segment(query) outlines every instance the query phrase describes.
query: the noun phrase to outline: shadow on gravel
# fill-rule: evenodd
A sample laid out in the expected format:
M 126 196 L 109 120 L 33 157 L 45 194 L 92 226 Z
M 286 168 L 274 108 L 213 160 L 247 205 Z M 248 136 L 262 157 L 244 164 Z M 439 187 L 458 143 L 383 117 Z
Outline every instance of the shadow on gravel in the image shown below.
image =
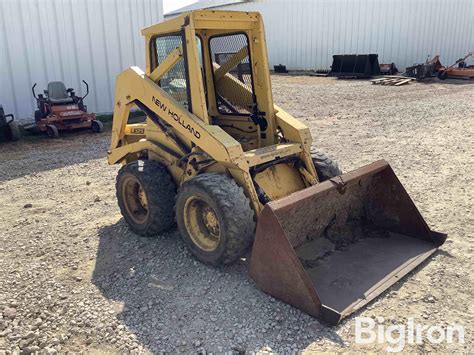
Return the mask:
M 100 134 L 91 133 L 90 130 L 79 130 L 71 132 L 61 132 L 59 138 L 53 139 L 47 137 L 41 134 L 23 137 L 18 142 L 0 142 L 0 182 L 16 179 L 24 176 L 86 162 L 93 159 L 101 158 L 105 159 L 109 148 L 109 141 L 110 134 L 105 132 Z
M 154 238 L 139 237 L 130 231 L 122 218 L 115 224 L 101 228 L 99 232 L 100 239 L 92 281 L 101 291 L 106 298 L 123 303 L 123 309 L 118 318 L 150 351 L 187 352 L 200 350 L 213 351 L 254 351 L 266 346 L 278 352 L 287 352 L 298 349 L 303 350 L 310 344 L 324 339 L 343 346 L 342 340 L 333 329 L 323 326 L 315 319 L 286 304 L 279 302 L 258 290 L 248 276 L 245 261 L 221 268 L 212 268 L 199 263 L 190 255 L 176 230 Z

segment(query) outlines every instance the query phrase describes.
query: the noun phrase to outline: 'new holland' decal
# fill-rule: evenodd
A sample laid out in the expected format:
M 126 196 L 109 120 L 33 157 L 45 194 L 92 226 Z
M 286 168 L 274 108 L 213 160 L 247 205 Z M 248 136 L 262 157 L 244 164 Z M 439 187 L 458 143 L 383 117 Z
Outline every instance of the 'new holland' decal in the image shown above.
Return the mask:
M 158 99 L 153 96 L 152 100 L 157 107 L 158 107 L 170 116 L 178 123 L 184 128 L 186 129 L 198 139 L 200 139 L 201 135 L 198 130 L 197 130 L 184 120 L 181 116 L 174 112 Z

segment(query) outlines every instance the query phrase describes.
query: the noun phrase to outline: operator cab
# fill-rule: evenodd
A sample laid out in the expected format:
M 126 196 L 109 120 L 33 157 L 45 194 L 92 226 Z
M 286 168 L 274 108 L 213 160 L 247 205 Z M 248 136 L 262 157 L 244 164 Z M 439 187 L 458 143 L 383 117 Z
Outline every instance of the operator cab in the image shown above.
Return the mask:
M 183 30 L 179 33 L 160 34 L 150 37 L 150 71 L 152 79 L 158 75 L 160 63 L 170 67 L 156 82 L 159 86 L 188 110 L 210 124 L 218 125 L 241 144 L 245 151 L 276 143 L 274 134 L 270 133 L 275 129 L 269 126 L 269 115 L 273 115 L 273 103 L 265 47 L 261 45 L 260 33 L 247 25 L 239 29 L 229 29 L 229 24 L 226 20 L 202 23 L 194 18 L 194 31 Z M 202 93 L 202 105 L 205 109 L 205 114 L 201 115 L 195 110 L 196 96 Z M 259 56 L 260 60 L 252 62 L 252 38 L 256 50 L 260 51 Z M 248 14 L 257 23 L 260 19 L 259 14 Z M 191 80 L 199 79 L 195 86 L 199 90 L 192 90 Z M 182 43 L 194 43 L 194 48 L 184 45 Z M 189 75 L 196 72 L 202 75 Z M 253 74 L 258 71 L 259 77 Z

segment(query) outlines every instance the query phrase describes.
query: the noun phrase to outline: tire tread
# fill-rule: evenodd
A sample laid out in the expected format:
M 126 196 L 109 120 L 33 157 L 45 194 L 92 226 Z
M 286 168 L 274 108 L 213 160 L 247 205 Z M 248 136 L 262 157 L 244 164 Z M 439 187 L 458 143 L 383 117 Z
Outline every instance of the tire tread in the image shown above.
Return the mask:
M 311 156 L 317 172 L 320 182 L 327 180 L 331 178 L 342 174 L 342 172 L 338 165 L 338 163 L 313 145 L 310 150 Z
M 220 213 L 225 223 L 224 233 L 226 234 L 225 240 L 226 244 L 223 252 L 218 261 L 210 264 L 229 264 L 239 259 L 245 252 L 252 243 L 255 229 L 254 212 L 250 206 L 250 201 L 245 195 L 242 187 L 238 186 L 236 182 L 231 178 L 223 174 L 213 173 L 204 173 L 184 183 L 179 190 L 177 197 L 178 199 L 181 194 L 186 193 L 190 190 L 191 194 L 195 186 L 202 190 L 206 191 L 216 202 Z
M 175 224 L 174 211 L 174 206 L 176 190 L 173 180 L 167 170 L 161 163 L 151 160 L 136 160 L 121 167 L 116 178 L 116 190 L 118 203 L 122 214 L 127 221 L 126 214 L 126 209 L 121 199 L 119 191 L 120 187 L 120 179 L 123 174 L 129 173 L 137 177 L 146 193 L 150 211 L 150 216 L 151 220 L 146 229 L 142 230 L 137 230 L 129 223 L 134 231 L 138 234 L 146 236 L 152 236 L 170 229 Z M 139 169 L 141 164 L 144 169 Z

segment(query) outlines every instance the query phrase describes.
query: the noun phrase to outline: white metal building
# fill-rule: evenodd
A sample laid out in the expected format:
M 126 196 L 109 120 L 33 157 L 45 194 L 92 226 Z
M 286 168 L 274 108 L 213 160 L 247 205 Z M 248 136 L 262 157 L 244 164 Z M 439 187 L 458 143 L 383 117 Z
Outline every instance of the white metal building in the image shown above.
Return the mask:
M 379 62 L 386 63 L 395 62 L 399 69 L 425 60 L 428 55 L 440 54 L 442 63 L 448 65 L 474 49 L 474 0 L 241 0 L 200 0 L 193 4 L 164 15 L 166 19 L 188 10 L 205 8 L 226 10 L 257 11 L 261 13 L 264 19 L 270 65 L 285 64 L 288 69 L 300 70 L 329 69 L 334 54 L 361 54 L 374 53 L 379 54 Z
M 41 93 L 49 81 L 61 80 L 65 82 L 66 87 L 74 87 L 78 95 L 83 94 L 85 89 L 81 81 L 86 80 L 90 87 L 90 94 L 85 101 L 91 111 L 100 112 L 109 112 L 113 110 L 113 101 L 115 77 L 124 69 L 134 64 L 145 69 L 145 53 L 144 42 L 141 35 L 141 29 L 161 21 L 163 17 L 163 9 L 162 0 L 0 0 L 0 102 L 8 113 L 13 113 L 19 118 L 33 117 L 35 102 L 30 89 L 34 83 L 38 83 L 37 92 Z
M 163 0 L 0 0 L 0 102 L 8 113 L 13 113 L 20 118 L 32 117 L 35 106 L 30 87 L 37 81 L 39 91 L 46 87 L 48 81 L 61 80 L 69 87 L 74 87 L 79 95 L 83 93 L 82 78 L 89 82 L 91 92 L 86 102 L 91 110 L 97 112 L 112 112 L 115 76 L 130 65 L 137 65 L 144 68 L 145 49 L 140 30 L 163 19 Z M 395 62 L 399 68 L 424 60 L 427 55 L 440 54 L 442 63 L 450 64 L 467 52 L 474 50 L 474 0 L 241 0 L 201 0 L 187 7 L 166 15 L 170 18 L 183 11 L 201 8 L 253 11 L 259 11 L 264 16 L 270 64 L 284 64 L 290 69 L 308 70 L 329 68 L 333 54 L 366 53 L 378 53 L 380 62 Z

